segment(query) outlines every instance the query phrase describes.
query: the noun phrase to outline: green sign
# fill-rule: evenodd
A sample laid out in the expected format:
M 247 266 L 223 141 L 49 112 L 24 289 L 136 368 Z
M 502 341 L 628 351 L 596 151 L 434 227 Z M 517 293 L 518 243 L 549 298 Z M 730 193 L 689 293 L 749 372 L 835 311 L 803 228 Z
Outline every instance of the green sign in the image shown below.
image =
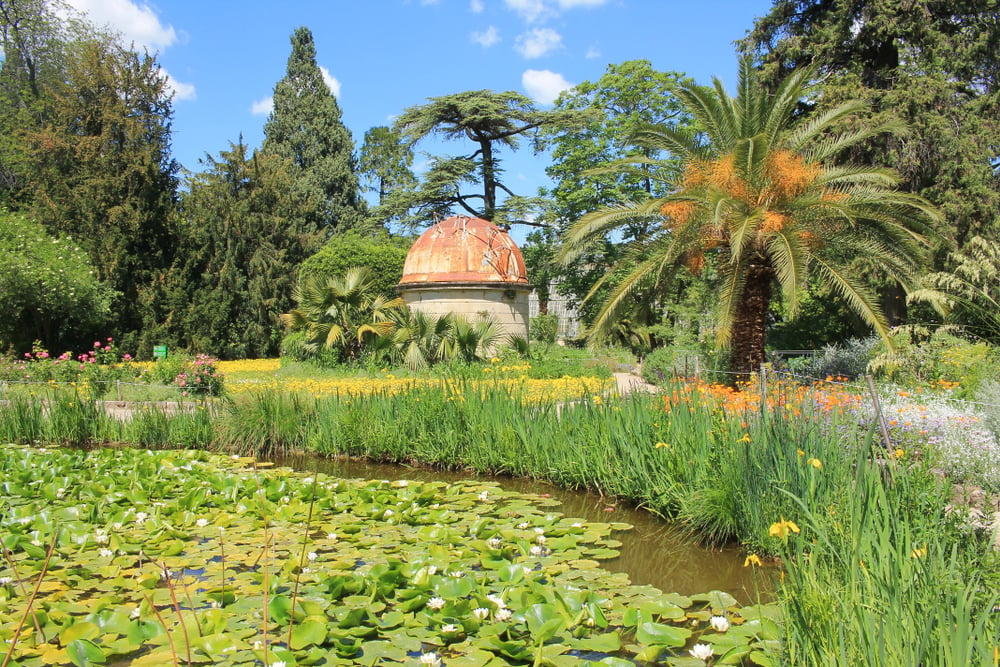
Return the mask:
M 158 345 L 153 347 L 153 359 L 165 359 L 167 356 L 167 346 L 163 345 Z

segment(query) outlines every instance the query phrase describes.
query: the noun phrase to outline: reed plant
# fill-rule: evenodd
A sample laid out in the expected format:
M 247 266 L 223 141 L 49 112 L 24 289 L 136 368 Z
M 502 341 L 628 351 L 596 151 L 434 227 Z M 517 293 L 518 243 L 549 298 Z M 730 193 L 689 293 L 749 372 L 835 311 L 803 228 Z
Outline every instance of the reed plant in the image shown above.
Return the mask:
M 800 534 L 786 533 L 781 552 L 787 564 L 780 596 L 785 610 L 785 657 L 789 664 L 810 666 L 857 665 L 995 665 L 1000 637 L 996 617 L 997 589 L 984 585 L 981 570 L 987 554 L 955 517 L 946 514 L 946 488 L 931 476 L 899 460 L 887 460 L 861 451 L 851 462 L 854 470 L 850 486 L 836 505 L 808 507 L 801 499 L 789 496 L 800 508 Z

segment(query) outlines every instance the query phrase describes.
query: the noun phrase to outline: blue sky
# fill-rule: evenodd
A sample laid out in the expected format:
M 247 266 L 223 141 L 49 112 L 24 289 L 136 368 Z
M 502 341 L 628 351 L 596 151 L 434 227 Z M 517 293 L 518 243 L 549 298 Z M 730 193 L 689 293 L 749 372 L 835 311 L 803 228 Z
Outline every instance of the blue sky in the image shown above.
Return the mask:
M 157 53 L 175 91 L 173 147 L 176 159 L 187 169 L 199 170 L 198 158 L 224 150 L 241 135 L 250 146 L 260 146 L 273 86 L 284 75 L 292 31 L 303 24 L 313 31 L 319 64 L 324 68 L 358 148 L 368 127 L 390 124 L 403 110 L 433 97 L 472 89 L 515 90 L 531 97 L 546 109 L 559 91 L 581 81 L 599 79 L 609 63 L 646 58 L 659 70 L 682 72 L 705 84 L 715 75 L 731 87 L 737 70 L 734 41 L 744 36 L 755 18 L 769 11 L 771 0 L 284 0 L 69 0 L 97 25 L 111 25 L 128 41 Z M 549 158 L 523 149 L 517 155 L 503 154 L 509 184 L 518 194 L 532 195 L 547 182 L 544 173 Z M 418 150 L 461 153 L 469 147 L 456 144 L 417 146 Z

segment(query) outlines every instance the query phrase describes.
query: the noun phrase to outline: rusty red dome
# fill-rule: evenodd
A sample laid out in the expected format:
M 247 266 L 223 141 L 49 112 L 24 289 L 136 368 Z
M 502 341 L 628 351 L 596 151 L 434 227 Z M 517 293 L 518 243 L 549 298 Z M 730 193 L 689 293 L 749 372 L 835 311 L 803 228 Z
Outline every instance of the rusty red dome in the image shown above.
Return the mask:
M 507 233 L 499 227 L 483 219 L 457 216 L 448 218 L 433 225 L 418 238 L 409 251 L 404 266 L 400 286 L 427 283 L 495 283 L 528 284 L 526 268 L 521 252 Z

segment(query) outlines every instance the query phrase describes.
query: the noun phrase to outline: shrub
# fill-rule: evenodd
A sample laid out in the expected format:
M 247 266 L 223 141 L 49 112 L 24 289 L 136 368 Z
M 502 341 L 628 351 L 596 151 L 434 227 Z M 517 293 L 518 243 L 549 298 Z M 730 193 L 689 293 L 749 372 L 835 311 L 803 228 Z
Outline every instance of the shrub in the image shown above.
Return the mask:
M 546 343 L 554 343 L 557 337 L 559 326 L 559 318 L 555 315 L 539 315 L 529 320 L 529 336 L 531 340 Z
M 863 339 L 850 339 L 843 343 L 827 345 L 822 350 L 820 354 L 805 361 L 793 370 L 814 378 L 824 378 L 829 376 L 855 379 L 866 373 L 874 351 L 880 343 L 880 339 L 875 336 Z

